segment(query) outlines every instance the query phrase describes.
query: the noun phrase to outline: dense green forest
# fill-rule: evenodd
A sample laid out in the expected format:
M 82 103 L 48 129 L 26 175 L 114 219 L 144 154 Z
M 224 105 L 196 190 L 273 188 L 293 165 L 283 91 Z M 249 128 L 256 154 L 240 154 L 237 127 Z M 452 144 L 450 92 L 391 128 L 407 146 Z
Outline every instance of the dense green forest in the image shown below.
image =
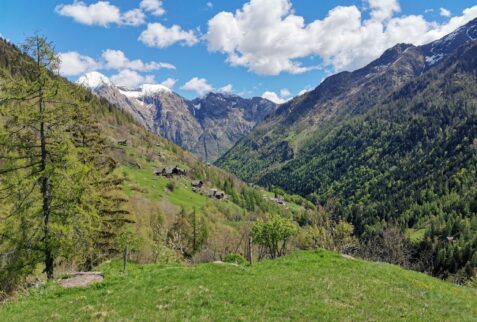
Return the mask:
M 282 156 L 290 151 L 289 142 L 283 141 L 283 150 L 268 151 L 267 158 L 254 160 L 246 165 L 240 162 L 240 152 L 251 138 L 246 138 L 219 163 L 244 178 L 251 177 L 258 183 L 265 186 L 277 185 L 288 192 L 305 196 L 310 200 L 333 210 L 336 216 L 346 219 L 354 224 L 355 231 L 364 245 L 385 239 L 386 232 L 396 227 L 406 241 L 403 252 L 408 266 L 445 278 L 452 276 L 456 280 L 463 280 L 475 274 L 477 263 L 477 95 L 477 44 L 473 42 L 462 47 L 444 62 L 396 91 L 385 96 L 376 104 L 363 113 L 336 124 L 331 128 L 325 126 L 306 139 L 296 155 Z M 371 254 L 371 258 L 386 258 L 386 254 Z M 265 167 L 278 161 L 278 165 Z M 249 172 L 249 167 L 255 167 L 254 171 Z

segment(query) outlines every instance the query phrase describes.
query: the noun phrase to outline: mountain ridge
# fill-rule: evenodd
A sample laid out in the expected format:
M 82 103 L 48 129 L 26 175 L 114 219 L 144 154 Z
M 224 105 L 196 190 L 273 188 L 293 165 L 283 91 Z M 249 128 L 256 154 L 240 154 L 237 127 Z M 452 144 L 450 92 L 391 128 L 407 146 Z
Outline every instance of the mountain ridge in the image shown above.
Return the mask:
M 93 72 L 80 77 L 77 83 L 89 89 L 95 94 L 104 98 L 131 114 L 144 126 L 149 130 L 162 136 L 190 151 L 205 161 L 213 162 L 230 148 L 268 114 L 275 109 L 277 105 L 263 98 L 256 97 L 248 99 L 235 95 L 217 92 L 211 92 L 202 97 L 191 100 L 186 99 L 163 85 L 145 84 L 136 89 L 132 89 L 116 86 L 105 76 L 97 72 Z
M 442 57 L 451 54 L 453 49 L 477 37 L 477 19 L 475 19 L 443 38 L 422 46 L 416 46 L 408 44 L 398 44 L 387 50 L 377 59 L 366 66 L 353 72 L 344 71 L 326 78 L 321 84 L 314 89 L 279 106 L 276 111 L 268 115 L 266 120 L 257 125 L 253 130 L 217 161 L 218 165 L 224 166 L 230 154 L 237 150 L 237 155 L 241 154 L 244 160 L 260 160 L 266 163 L 266 167 L 274 167 L 282 165 L 294 158 L 305 143 L 316 131 L 327 128 L 331 131 L 334 125 L 349 118 L 366 112 L 366 108 L 375 104 L 382 98 L 438 64 L 440 60 L 429 58 L 440 54 L 435 51 L 440 48 Z M 265 166 L 254 164 L 247 168 L 246 178 L 253 182 L 258 180 L 257 172 L 264 171 Z M 232 165 L 227 170 L 235 170 Z M 281 151 L 274 155 L 273 150 Z

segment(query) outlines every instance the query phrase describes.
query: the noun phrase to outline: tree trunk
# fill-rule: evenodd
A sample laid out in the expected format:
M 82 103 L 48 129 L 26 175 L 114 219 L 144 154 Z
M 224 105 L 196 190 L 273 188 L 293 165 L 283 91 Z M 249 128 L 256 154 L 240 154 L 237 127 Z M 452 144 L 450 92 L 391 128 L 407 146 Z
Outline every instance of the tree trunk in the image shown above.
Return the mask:
M 44 254 L 45 272 L 49 280 L 53 279 L 54 275 L 54 260 L 50 243 L 49 225 L 51 209 L 50 210 L 51 193 L 50 180 L 45 174 L 47 158 L 46 142 L 46 138 L 44 116 L 45 111 L 42 86 L 40 83 L 39 96 L 39 106 L 41 122 L 40 123 L 40 147 L 41 151 L 40 170 L 42 176 L 40 179 L 42 199 L 43 232 L 44 234 Z M 38 44 L 37 51 L 38 55 L 37 64 L 38 69 L 41 68 L 40 53 L 40 44 Z M 42 72 L 39 69 L 39 75 Z

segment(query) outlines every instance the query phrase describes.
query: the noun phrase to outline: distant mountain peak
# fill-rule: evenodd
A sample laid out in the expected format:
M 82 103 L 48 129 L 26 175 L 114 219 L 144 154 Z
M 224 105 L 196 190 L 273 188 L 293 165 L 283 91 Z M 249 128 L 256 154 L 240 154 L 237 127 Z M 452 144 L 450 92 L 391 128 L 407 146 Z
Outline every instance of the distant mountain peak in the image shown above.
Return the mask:
M 150 97 L 158 95 L 162 93 L 172 93 L 171 89 L 163 85 L 157 84 L 144 84 L 139 87 L 140 88 L 132 89 L 124 87 L 118 87 L 119 92 L 129 98 L 137 98 Z
M 113 84 L 109 79 L 109 78 L 98 72 L 95 71 L 87 73 L 79 78 L 76 83 L 79 85 L 83 86 L 92 90 L 96 89 L 103 86 L 112 86 Z
M 246 99 L 231 93 L 217 92 L 211 92 L 202 97 L 192 100 L 188 100 L 174 92 L 169 88 L 159 84 L 145 84 L 135 88 L 114 85 L 107 77 L 97 72 L 92 72 L 81 77 L 77 83 L 89 89 L 95 94 L 106 99 L 111 103 L 130 113 L 143 125 L 150 130 L 180 145 L 205 160 L 213 162 L 224 153 L 266 116 L 276 108 L 275 104 L 267 100 L 259 98 Z
M 425 53 L 425 60 L 428 66 L 431 67 L 435 65 L 441 61 L 451 53 L 457 48 L 464 44 L 468 42 L 477 40 L 477 18 L 464 25 L 460 27 L 451 33 L 447 35 L 442 38 L 423 46 L 422 47 Z

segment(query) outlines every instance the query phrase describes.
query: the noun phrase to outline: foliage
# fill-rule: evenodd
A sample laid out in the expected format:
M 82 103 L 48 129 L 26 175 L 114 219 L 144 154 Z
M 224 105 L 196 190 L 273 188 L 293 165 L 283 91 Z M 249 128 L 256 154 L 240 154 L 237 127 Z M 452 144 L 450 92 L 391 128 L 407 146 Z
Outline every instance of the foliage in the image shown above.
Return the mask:
M 23 51 L 32 58 L 24 65 L 31 79 L 15 78 L 2 84 L 2 94 L 0 110 L 2 121 L 0 136 L 1 151 L 0 182 L 2 197 L 8 208 L 1 230 L 0 247 L 6 251 L 6 264 L 0 277 L 2 280 L 9 279 L 18 272 L 17 276 L 20 280 L 33 271 L 39 263 L 43 262 L 48 279 L 53 279 L 54 260 L 61 257 L 68 259 L 75 255 L 74 249 L 77 241 L 89 233 L 91 226 L 87 223 L 95 220 L 95 209 L 83 199 L 93 194 L 88 176 L 92 168 L 90 163 L 81 161 L 81 150 L 76 147 L 71 136 L 74 125 L 73 119 L 76 110 L 82 108 L 77 102 L 66 100 L 67 92 L 60 79 L 51 75 L 57 71 L 59 61 L 50 43 L 44 37 L 34 36 L 26 40 Z
M 230 253 L 225 256 L 223 261 L 227 263 L 234 263 L 240 265 L 244 265 L 248 262 L 247 261 L 242 255 L 233 253 Z
M 206 223 L 204 217 L 198 215 L 195 210 L 188 214 L 183 208 L 167 234 L 167 242 L 170 247 L 175 250 L 184 257 L 190 259 L 202 246 L 206 242 L 208 233 Z
M 169 181 L 166 185 L 167 189 L 172 192 L 173 192 L 175 188 L 175 184 L 171 181 Z
M 253 225 L 251 233 L 253 242 L 261 246 L 265 252 L 261 254 L 261 257 L 265 256 L 269 256 L 273 259 L 286 254 L 288 243 L 293 236 L 297 234 L 298 230 L 297 226 L 290 220 L 273 214 L 266 222 L 260 219 Z
M 113 175 L 116 162 L 105 155 L 106 144 L 89 106 L 84 103 L 84 98 L 67 82 L 56 74 L 59 62 L 53 47 L 44 37 L 34 36 L 27 39 L 23 48 L 24 54 L 20 55 L 22 72 L 5 76 L 1 83 L 0 112 L 0 190 L 2 202 L 0 209 L 0 257 L 0 286 L 8 292 L 36 271 L 41 262 L 48 278 L 53 279 L 55 266 L 59 264 L 91 267 L 117 250 L 117 243 L 122 234 L 121 228 L 127 221 L 127 212 L 119 208 L 124 201 L 117 193 L 121 188 L 121 179 Z M 2 50 L 9 47 L 0 42 Z

